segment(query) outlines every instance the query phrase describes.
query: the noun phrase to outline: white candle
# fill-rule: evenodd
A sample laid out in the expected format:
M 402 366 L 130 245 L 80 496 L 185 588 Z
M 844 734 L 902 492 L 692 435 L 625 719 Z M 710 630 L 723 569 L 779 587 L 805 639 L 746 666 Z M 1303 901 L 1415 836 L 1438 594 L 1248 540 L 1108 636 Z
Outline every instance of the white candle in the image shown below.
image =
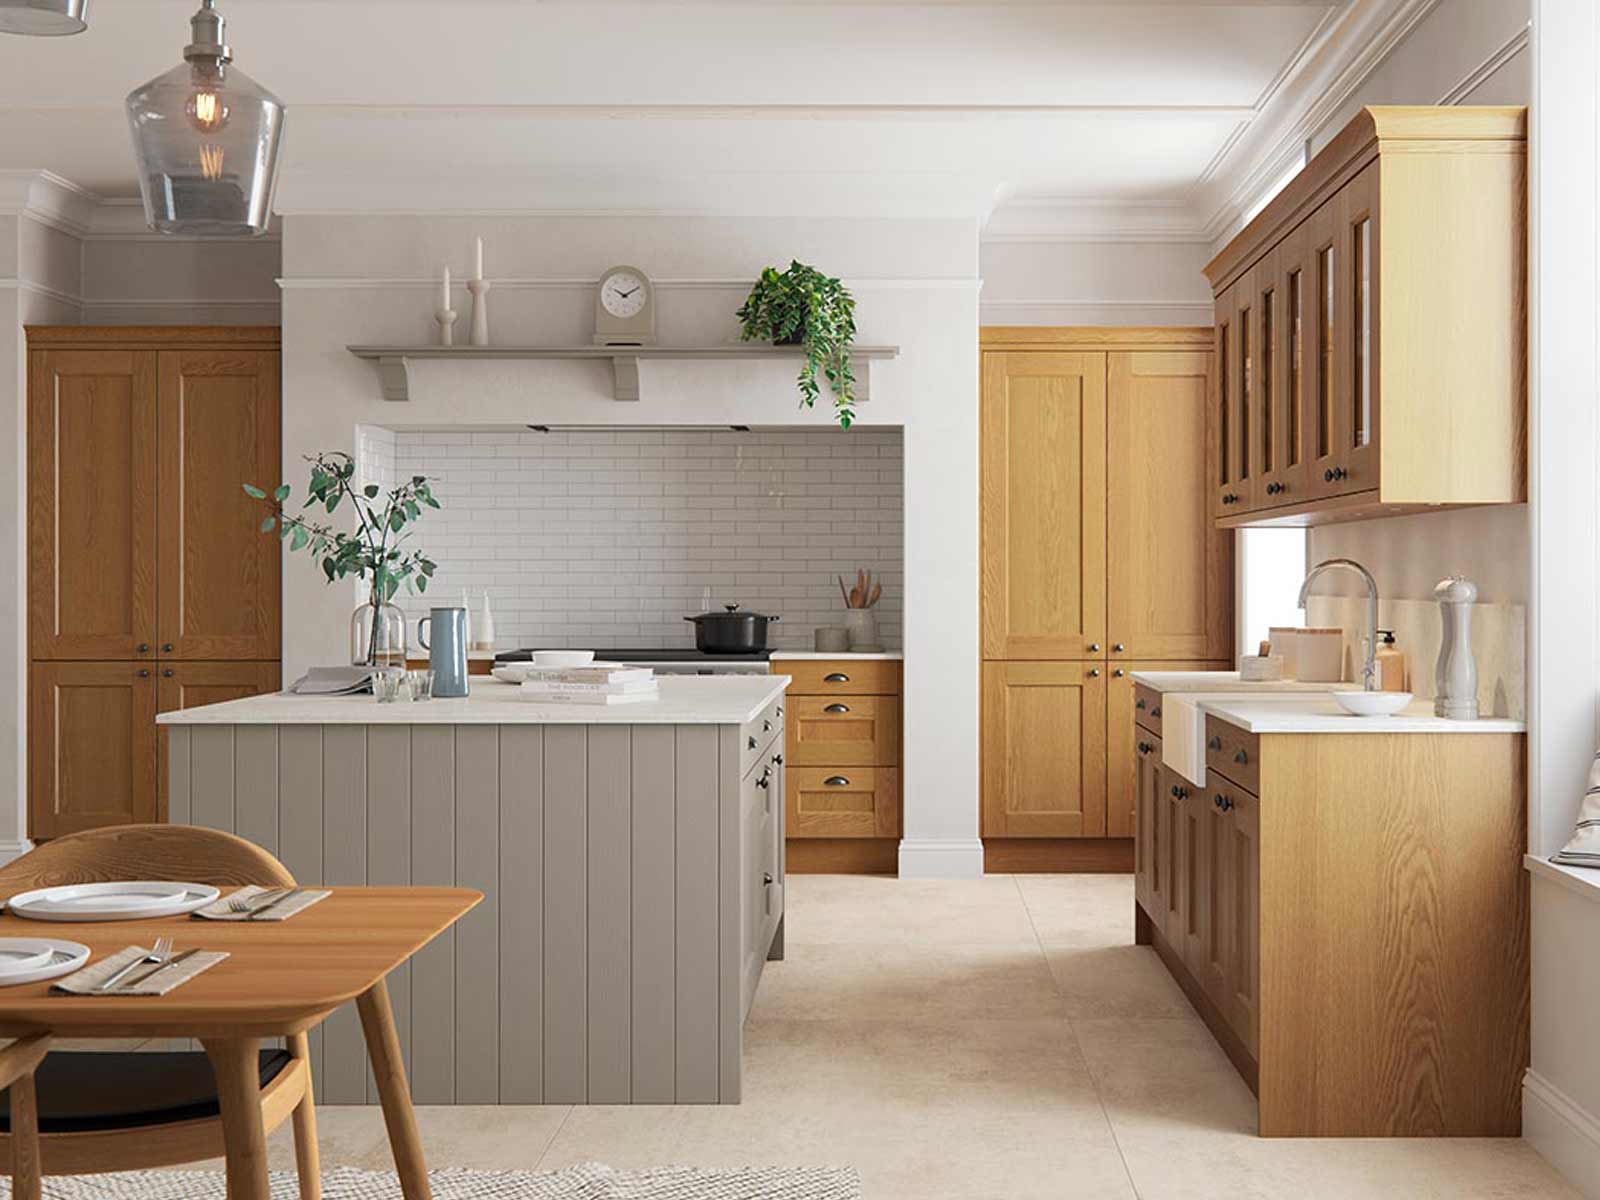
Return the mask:
M 482 282 L 484 269 L 483 264 L 483 239 L 479 236 L 476 240 L 475 269 L 475 279 Z
M 448 310 L 451 305 L 451 275 L 447 265 L 443 271 L 441 297 L 441 309 Z

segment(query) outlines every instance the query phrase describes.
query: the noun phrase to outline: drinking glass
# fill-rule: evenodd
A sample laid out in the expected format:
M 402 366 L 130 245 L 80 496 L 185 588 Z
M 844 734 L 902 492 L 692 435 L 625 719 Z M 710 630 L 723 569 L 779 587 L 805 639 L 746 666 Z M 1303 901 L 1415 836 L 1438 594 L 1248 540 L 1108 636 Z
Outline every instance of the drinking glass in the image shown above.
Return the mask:
M 433 670 L 428 668 L 408 670 L 407 675 L 412 701 L 419 701 L 431 699 L 434 674 Z
M 376 700 L 380 703 L 391 703 L 397 700 L 406 677 L 405 671 L 398 669 L 387 669 L 373 673 L 372 686 Z

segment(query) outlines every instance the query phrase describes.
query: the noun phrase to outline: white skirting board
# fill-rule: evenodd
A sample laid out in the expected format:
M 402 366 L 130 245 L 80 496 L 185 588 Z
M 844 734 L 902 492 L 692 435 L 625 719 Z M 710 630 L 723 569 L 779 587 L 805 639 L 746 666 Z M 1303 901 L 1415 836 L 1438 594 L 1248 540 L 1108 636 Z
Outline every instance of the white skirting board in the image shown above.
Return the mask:
M 20 840 L 0 840 L 0 865 L 5 865 L 34 849 L 33 843 L 25 838 Z
M 1523 1137 L 1589 1200 L 1600 1200 L 1600 1119 L 1586 1110 L 1537 1072 L 1531 1069 L 1525 1073 L 1523 1088 Z
M 903 879 L 954 880 L 979 878 L 984 874 L 982 841 L 975 837 L 968 839 L 903 838 L 900 843 L 898 857 L 898 876 Z

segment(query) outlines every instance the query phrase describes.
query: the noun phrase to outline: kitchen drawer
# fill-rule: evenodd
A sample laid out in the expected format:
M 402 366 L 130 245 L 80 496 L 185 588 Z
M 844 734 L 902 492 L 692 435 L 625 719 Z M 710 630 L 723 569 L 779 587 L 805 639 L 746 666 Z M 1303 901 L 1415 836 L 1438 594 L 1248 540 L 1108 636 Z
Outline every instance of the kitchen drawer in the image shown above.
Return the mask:
M 757 717 L 743 726 L 740 732 L 740 773 L 742 779 L 770 751 L 782 749 L 782 741 L 774 741 L 782 738 L 784 731 L 786 697 L 781 695 L 770 702 Z
M 1259 740 L 1257 736 L 1214 716 L 1208 716 L 1206 722 L 1206 767 L 1208 774 L 1214 771 L 1253 794 L 1259 795 Z
M 774 671 L 791 676 L 790 695 L 898 695 L 901 690 L 901 662 L 894 660 L 782 660 L 771 665 Z
M 900 785 L 898 768 L 845 766 L 825 767 L 798 767 L 786 765 L 783 773 L 786 777 L 787 836 L 802 838 L 824 838 L 891 837 L 900 835 Z
M 898 697 L 874 696 L 829 698 L 801 696 L 793 699 L 789 716 L 789 764 L 800 767 L 850 765 L 875 766 L 898 766 L 900 754 L 900 702 Z
M 1135 682 L 1134 687 L 1134 713 L 1136 723 L 1157 736 L 1162 735 L 1161 710 L 1162 694 L 1149 686 Z

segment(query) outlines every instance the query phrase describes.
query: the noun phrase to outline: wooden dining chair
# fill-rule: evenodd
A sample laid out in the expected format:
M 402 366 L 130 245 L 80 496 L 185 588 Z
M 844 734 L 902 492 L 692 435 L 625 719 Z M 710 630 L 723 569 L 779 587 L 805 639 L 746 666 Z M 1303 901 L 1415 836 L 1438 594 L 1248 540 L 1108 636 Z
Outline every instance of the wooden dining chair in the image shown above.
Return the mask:
M 205 1052 L 44 1051 L 32 1072 L 38 1132 L 35 1175 L 89 1174 L 170 1166 L 223 1156 L 224 1144 L 217 1085 Z M 296 881 L 283 865 L 261 848 L 229 834 L 190 826 L 128 825 L 75 833 L 47 842 L 0 869 L 0 899 L 38 887 L 102 881 L 167 879 L 229 887 L 249 885 L 292 887 Z M 289 1036 L 286 1049 L 260 1052 L 260 1083 L 263 1126 L 268 1135 L 292 1115 L 300 1200 L 320 1200 L 320 1170 L 307 1034 Z M 27 1163 L 30 1108 L 27 1087 L 9 1080 L 7 1056 L 37 1039 L 24 1039 L 0 1051 L 0 1086 L 11 1089 L 0 1105 L 0 1162 L 12 1161 L 14 1174 Z

